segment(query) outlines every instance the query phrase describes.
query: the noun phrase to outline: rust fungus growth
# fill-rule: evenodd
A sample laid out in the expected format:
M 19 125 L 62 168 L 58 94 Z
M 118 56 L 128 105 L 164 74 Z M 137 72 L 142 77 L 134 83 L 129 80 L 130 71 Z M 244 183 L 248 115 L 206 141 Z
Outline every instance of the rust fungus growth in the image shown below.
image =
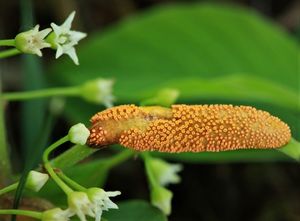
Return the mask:
M 277 148 L 282 146 L 289 142 L 291 135 L 288 125 L 283 122 L 278 118 L 271 115 L 267 112 L 263 111 L 247 106 L 217 105 L 174 105 L 170 108 L 165 108 L 157 106 L 149 107 L 138 107 L 134 105 L 123 105 L 108 109 L 95 115 L 91 119 L 92 125 L 90 129 L 91 134 L 88 140 L 88 145 L 95 147 L 100 147 L 111 144 L 120 144 L 126 147 L 141 151 L 182 152 L 223 151 L 229 150 L 259 148 L 257 149 Z

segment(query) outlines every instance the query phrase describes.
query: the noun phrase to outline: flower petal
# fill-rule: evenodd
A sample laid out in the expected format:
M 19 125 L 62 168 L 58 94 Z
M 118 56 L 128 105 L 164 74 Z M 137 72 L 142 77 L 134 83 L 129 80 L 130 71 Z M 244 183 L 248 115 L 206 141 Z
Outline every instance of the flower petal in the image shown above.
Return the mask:
M 73 60 L 76 65 L 79 65 L 79 63 L 77 55 L 74 47 L 70 48 L 68 51 L 64 52 L 68 55 L 69 55 L 69 57 Z
M 78 42 L 79 41 L 87 36 L 87 34 L 82 32 L 76 31 L 70 31 L 70 34 L 72 38 L 72 40 L 76 42 L 77 45 Z
M 61 33 L 61 27 L 55 24 L 56 23 L 51 23 L 50 26 L 51 26 L 53 30 L 56 35 L 57 36 L 61 35 L 62 31 Z
M 106 195 L 109 197 L 114 197 L 122 194 L 121 193 L 120 191 L 106 191 Z
M 37 25 L 32 29 L 32 34 L 37 34 L 39 31 L 39 27 L 41 26 Z
M 61 27 L 66 29 L 69 30 L 70 30 L 73 20 L 75 16 L 75 11 L 73 11 L 68 17 L 65 21 L 61 26 Z
M 60 57 L 63 53 L 63 49 L 59 44 L 57 47 L 56 56 L 55 57 L 56 59 Z
M 79 217 L 80 221 L 87 221 L 85 215 L 85 214 L 80 211 L 79 211 L 75 214 Z
M 51 28 L 47 28 L 43 30 L 38 33 L 39 36 L 43 39 L 53 30 Z

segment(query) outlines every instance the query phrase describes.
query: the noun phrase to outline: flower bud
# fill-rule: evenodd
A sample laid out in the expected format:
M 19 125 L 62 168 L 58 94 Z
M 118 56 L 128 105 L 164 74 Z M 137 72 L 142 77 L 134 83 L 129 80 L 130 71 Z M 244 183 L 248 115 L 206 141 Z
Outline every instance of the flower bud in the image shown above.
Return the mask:
M 42 216 L 41 221 L 67 221 L 71 220 L 68 218 L 71 216 L 70 211 L 66 210 L 63 210 L 59 208 L 55 208 L 46 211 L 42 213 Z
M 80 123 L 77 124 L 72 126 L 70 129 L 68 134 L 70 142 L 74 143 L 75 144 L 84 145 L 86 142 L 90 134 L 90 131 L 86 128 L 84 124 Z
M 171 203 L 172 197 L 173 195 L 171 191 L 163 187 L 156 185 L 158 186 L 154 186 L 151 191 L 151 203 L 155 206 L 159 208 L 165 215 L 169 215 L 171 212 Z
M 159 183 L 160 185 L 165 186 L 169 184 L 174 184 L 179 183 L 181 179 L 180 177 L 177 173 L 181 171 L 183 167 L 182 166 L 181 164 L 171 164 L 161 159 L 155 158 L 149 158 L 149 164 L 155 178 Z
M 160 90 L 154 97 L 147 99 L 142 102 L 141 103 L 142 106 L 156 105 L 160 105 L 166 107 L 168 107 L 175 103 L 179 95 L 179 91 L 175 89 L 170 88 L 167 88 Z
M 26 183 L 26 188 L 27 188 L 36 192 L 38 192 L 45 184 L 48 180 L 49 178 L 48 174 L 42 173 L 35 171 L 31 170 L 29 173 Z
M 113 105 L 112 103 L 114 99 L 114 97 L 112 94 L 112 89 L 114 82 L 113 80 L 109 79 L 98 78 L 98 79 L 93 80 L 87 82 L 81 86 L 81 94 L 84 99 L 91 102 L 100 104 L 99 103 L 103 104 L 107 107 L 112 107 Z

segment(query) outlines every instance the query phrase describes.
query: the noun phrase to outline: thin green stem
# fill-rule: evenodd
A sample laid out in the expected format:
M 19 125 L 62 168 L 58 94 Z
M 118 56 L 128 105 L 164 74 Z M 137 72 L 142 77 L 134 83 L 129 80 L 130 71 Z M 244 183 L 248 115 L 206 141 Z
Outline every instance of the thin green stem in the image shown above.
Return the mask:
M 57 175 L 54 171 L 48 159 L 50 153 L 59 146 L 68 141 L 70 141 L 69 140 L 68 136 L 65 136 L 51 145 L 44 151 L 43 156 L 44 167 L 45 167 L 49 174 L 52 178 L 57 184 L 67 195 L 72 192 L 74 191 L 62 181 Z
M 148 152 L 145 152 L 141 153 L 141 155 L 143 159 L 145 164 L 145 168 L 147 176 L 150 186 L 151 189 L 158 185 L 159 185 L 155 178 L 154 179 L 154 175 L 150 165 L 151 156 L 150 155 Z
M 80 88 L 78 87 L 65 87 L 63 88 L 53 88 L 38 90 L 31 91 L 25 92 L 17 92 L 3 93 L 1 96 L 2 99 L 7 100 L 13 101 L 14 100 L 24 100 L 41 98 L 55 96 L 77 96 L 80 92 Z
M 6 143 L 6 135 L 4 111 L 4 105 L 1 99 L 0 100 L 0 172 L 1 170 L 0 179 L 0 184 L 1 184 L 5 185 L 9 177 L 12 173 L 11 172 L 11 167 L 9 155 L 8 150 Z M 1 81 L 0 83 L 1 85 Z M 0 95 L 1 97 L 1 93 Z
M 13 39 L 3 39 L 5 40 L 0 40 L 0 46 L 15 46 L 15 40 Z
M 68 195 L 74 191 L 60 179 L 54 171 L 50 164 L 51 163 L 45 163 L 44 166 L 48 172 L 51 177 L 62 190 Z
M 42 219 L 42 213 L 40 212 L 31 211 L 27 210 L 11 209 L 3 209 L 5 210 L 0 210 L 0 215 L 18 215 L 27 216 L 37 219 Z
M 43 156 L 43 161 L 44 163 L 48 163 L 49 162 L 48 158 L 50 153 L 59 146 L 63 144 L 64 143 L 69 141 L 69 139 L 68 135 L 67 135 L 63 137 L 51 145 L 44 151 Z
M 0 54 L 0 59 L 4 58 L 11 57 L 13 56 L 22 53 L 17 49 L 9 49 L 7 50 L 1 51 Z
M 67 176 L 62 172 L 59 172 L 57 173 L 60 178 L 69 185 L 75 189 L 81 191 L 85 191 L 88 189 L 79 184 L 78 183 Z
M 2 195 L 6 193 L 10 192 L 14 190 L 18 187 L 18 183 L 19 182 L 15 183 L 1 189 L 0 190 L 0 195 Z

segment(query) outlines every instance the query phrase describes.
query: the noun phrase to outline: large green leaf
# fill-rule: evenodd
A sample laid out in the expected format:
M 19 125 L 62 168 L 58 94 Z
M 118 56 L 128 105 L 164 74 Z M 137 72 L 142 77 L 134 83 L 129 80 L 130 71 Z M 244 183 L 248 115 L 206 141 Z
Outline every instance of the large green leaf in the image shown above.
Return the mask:
M 105 32 L 93 34 L 78 50 L 80 61 L 80 67 L 75 66 L 68 60 L 64 60 L 55 64 L 50 70 L 56 84 L 69 85 L 80 84 L 86 80 L 99 77 L 111 77 L 116 79 L 115 93 L 119 103 L 137 103 L 142 99 L 152 95 L 159 89 L 163 87 L 172 87 L 177 88 L 182 92 L 180 102 L 189 103 L 223 103 L 248 104 L 268 111 L 281 118 L 289 124 L 295 137 L 300 138 L 299 127 L 300 123 L 298 70 L 299 58 L 299 47 L 295 41 L 280 29 L 253 12 L 240 8 L 201 4 L 162 7 L 154 9 L 121 22 Z M 76 98 L 68 101 L 66 112 L 71 120 L 86 122 L 91 115 L 100 110 L 100 106 L 90 105 Z M 274 158 L 279 157 L 275 153 Z
M 252 162 L 265 162 L 282 161 L 284 162 L 291 161 L 291 158 L 299 162 L 300 160 L 300 143 L 293 139 L 287 144 L 283 147 L 279 149 L 259 150 L 252 149 L 246 150 L 240 150 L 217 152 L 212 152 L 190 153 L 186 153 L 174 154 L 154 152 L 152 154 L 156 156 L 179 161 L 193 163 L 215 163 L 213 164 L 220 163 L 226 163 L 231 162 L 229 163 Z
M 162 88 L 167 87 L 175 88 L 181 91 L 180 98 L 182 100 L 188 100 L 193 101 L 199 100 L 220 98 L 233 101 L 245 100 L 249 102 L 260 102 L 285 108 L 295 112 L 300 112 L 300 104 L 298 101 L 298 94 L 294 91 L 287 87 L 277 83 L 274 83 L 263 78 L 256 77 L 243 74 L 237 74 L 233 75 L 229 75 L 220 77 L 209 78 L 211 79 L 191 78 L 187 77 L 179 81 L 177 80 L 171 80 L 158 85 Z M 151 89 L 148 91 L 144 91 L 138 95 L 134 93 L 130 95 L 132 100 L 138 99 L 139 100 L 150 96 L 154 93 Z
M 109 221 L 167 221 L 167 219 L 162 213 L 160 210 L 150 205 L 148 202 L 140 200 L 129 200 L 131 201 L 126 201 L 119 204 L 118 203 L 119 209 L 117 210 L 108 210 L 110 211 L 104 213 L 103 217 Z

